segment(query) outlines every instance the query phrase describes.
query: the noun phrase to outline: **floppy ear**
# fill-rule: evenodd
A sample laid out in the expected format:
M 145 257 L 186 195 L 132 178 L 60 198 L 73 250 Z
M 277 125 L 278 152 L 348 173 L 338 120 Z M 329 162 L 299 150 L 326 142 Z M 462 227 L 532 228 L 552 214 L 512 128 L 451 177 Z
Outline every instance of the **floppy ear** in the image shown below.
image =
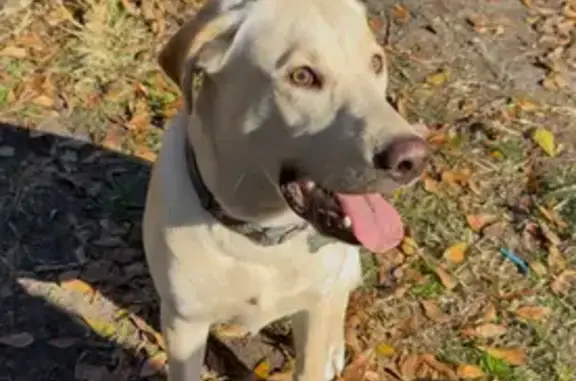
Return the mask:
M 215 72 L 221 67 L 224 57 L 232 43 L 234 35 L 240 24 L 244 13 L 240 10 L 222 10 L 221 1 L 209 1 L 197 14 L 195 18 L 185 23 L 167 43 L 160 52 L 158 60 L 161 67 L 168 77 L 178 85 L 182 91 L 186 101 L 186 106 L 189 110 L 192 106 L 191 91 L 193 73 L 203 71 L 209 74 Z

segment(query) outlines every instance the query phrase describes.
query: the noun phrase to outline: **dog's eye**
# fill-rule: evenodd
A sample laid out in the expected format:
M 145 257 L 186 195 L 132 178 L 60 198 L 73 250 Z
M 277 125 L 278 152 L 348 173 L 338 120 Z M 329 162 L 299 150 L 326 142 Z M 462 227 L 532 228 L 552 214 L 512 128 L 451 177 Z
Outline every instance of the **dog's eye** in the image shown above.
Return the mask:
M 380 74 L 383 70 L 384 66 L 384 60 L 381 54 L 374 54 L 372 57 L 371 62 L 372 68 L 376 74 Z
M 293 69 L 289 74 L 289 79 L 292 84 L 296 86 L 310 88 L 317 88 L 321 87 L 321 81 L 318 75 L 314 71 L 314 70 L 307 66 L 303 66 Z

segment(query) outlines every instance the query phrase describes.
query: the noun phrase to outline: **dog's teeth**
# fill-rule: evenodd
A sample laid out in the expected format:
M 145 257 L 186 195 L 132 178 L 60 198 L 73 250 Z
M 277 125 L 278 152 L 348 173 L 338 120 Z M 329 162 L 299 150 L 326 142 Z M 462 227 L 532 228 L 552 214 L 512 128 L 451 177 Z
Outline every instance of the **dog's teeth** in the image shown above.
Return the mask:
M 350 218 L 351 217 L 345 216 L 342 221 L 342 225 L 346 228 L 350 228 L 352 226 L 352 222 Z

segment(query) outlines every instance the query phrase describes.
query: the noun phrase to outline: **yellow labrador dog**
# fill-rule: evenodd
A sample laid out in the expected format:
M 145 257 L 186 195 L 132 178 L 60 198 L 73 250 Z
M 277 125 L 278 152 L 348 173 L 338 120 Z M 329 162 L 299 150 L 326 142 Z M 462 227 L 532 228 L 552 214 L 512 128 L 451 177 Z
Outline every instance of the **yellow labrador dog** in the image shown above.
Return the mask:
M 166 74 L 181 87 L 186 107 L 170 123 L 149 185 L 144 225 L 144 242 L 148 263 L 160 298 L 163 330 L 167 343 L 169 381 L 196 381 L 200 379 L 207 336 L 212 323 L 229 322 L 241 324 L 253 333 L 280 317 L 291 316 L 297 355 L 295 379 L 310 381 L 330 380 L 341 372 L 344 366 L 343 323 L 349 292 L 360 284 L 359 246 L 380 252 L 397 245 L 404 235 L 400 216 L 382 196 L 419 177 L 429 153 L 425 141 L 386 101 L 387 75 L 385 55 L 367 26 L 365 10 L 357 0 L 212 0 L 171 38 L 160 54 L 159 62 Z M 202 76 L 200 89 L 194 84 L 198 73 Z

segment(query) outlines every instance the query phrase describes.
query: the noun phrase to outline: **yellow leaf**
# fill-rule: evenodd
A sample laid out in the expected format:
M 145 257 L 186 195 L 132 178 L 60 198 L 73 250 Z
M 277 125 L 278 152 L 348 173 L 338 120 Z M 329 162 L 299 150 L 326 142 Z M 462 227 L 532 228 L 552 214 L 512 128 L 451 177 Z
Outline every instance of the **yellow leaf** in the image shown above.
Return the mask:
M 400 248 L 403 253 L 408 256 L 411 256 L 415 254 L 417 249 L 417 245 L 413 238 L 409 236 L 405 236 L 401 243 Z
M 84 318 L 85 323 L 97 334 L 105 338 L 110 338 L 115 335 L 117 330 L 115 326 L 108 321 L 104 320 Z
M 463 329 L 462 333 L 467 336 L 482 338 L 492 338 L 501 336 L 505 334 L 507 330 L 504 326 L 498 324 L 488 323 L 471 328 Z
M 484 372 L 478 366 L 466 364 L 462 364 L 458 366 L 457 371 L 457 376 L 462 379 L 475 379 L 480 378 L 484 376 Z
M 438 266 L 434 270 L 441 282 L 448 290 L 452 290 L 456 287 L 458 283 L 457 282 L 447 271 L 442 268 Z
M 519 366 L 524 364 L 526 360 L 526 356 L 524 350 L 521 348 L 498 348 L 486 346 L 478 346 L 478 350 L 479 349 L 485 352 L 491 356 L 497 359 L 503 360 L 511 365 Z
M 270 375 L 271 367 L 267 359 L 265 358 L 258 362 L 254 368 L 253 373 L 260 379 L 266 380 Z
M 535 306 L 524 306 L 518 308 L 514 311 L 517 316 L 527 320 L 531 320 L 536 322 L 540 322 L 544 320 L 548 317 L 551 312 L 551 309 L 547 307 Z
M 553 158 L 556 154 L 555 136 L 548 130 L 544 128 L 538 128 L 533 132 L 532 137 L 533 141 L 540 146 L 545 153 Z
M 396 352 L 394 348 L 388 344 L 384 343 L 381 343 L 376 346 L 376 350 L 377 354 L 378 354 L 385 357 L 390 357 L 394 356 Z
M 541 276 L 541 277 L 546 275 L 548 271 L 546 267 L 540 262 L 536 260 L 532 261 L 530 261 L 529 264 L 530 268 L 538 275 Z
M 431 74 L 426 77 L 426 83 L 433 86 L 441 86 L 446 83 L 446 82 L 448 78 L 448 73 L 445 71 L 440 71 L 435 73 Z
M 89 284 L 79 279 L 69 279 L 71 280 L 67 280 L 60 282 L 60 286 L 65 289 L 71 291 L 87 294 L 92 294 L 96 291 Z
M 468 243 L 461 242 L 453 245 L 446 249 L 443 254 L 444 258 L 451 262 L 455 264 L 459 264 L 464 260 L 466 252 L 468 248 Z

